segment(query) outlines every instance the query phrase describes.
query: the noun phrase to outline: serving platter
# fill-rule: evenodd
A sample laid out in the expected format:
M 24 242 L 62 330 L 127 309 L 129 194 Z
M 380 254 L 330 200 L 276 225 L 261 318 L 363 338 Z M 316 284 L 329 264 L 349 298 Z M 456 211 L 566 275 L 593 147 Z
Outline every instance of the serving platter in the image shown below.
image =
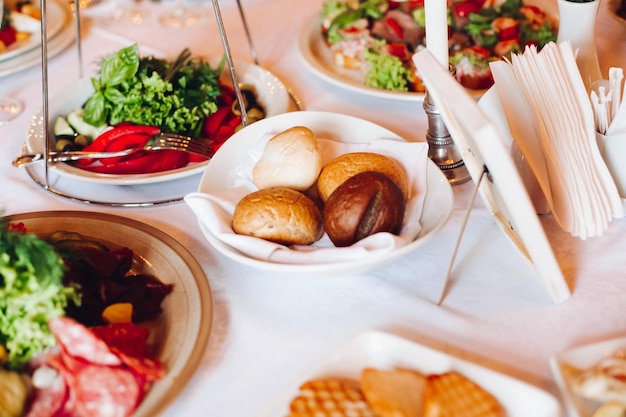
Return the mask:
M 412 218 L 407 221 L 420 224 L 422 230 L 409 242 L 385 252 L 381 251 L 369 253 L 356 259 L 339 258 L 329 262 L 321 262 L 313 257 L 315 251 L 327 250 L 327 247 L 311 247 L 307 249 L 307 261 L 295 263 L 272 261 L 251 256 L 226 243 L 215 234 L 199 219 L 199 226 L 206 239 L 222 254 L 236 261 L 248 266 L 268 271 L 291 274 L 300 277 L 304 275 L 332 275 L 342 273 L 363 271 L 392 261 L 415 250 L 435 235 L 445 224 L 451 215 L 454 204 L 453 192 L 446 178 L 436 165 L 429 158 L 426 162 L 425 196 L 423 198 L 423 209 L 414 213 L 420 218 Z M 394 133 L 376 124 L 359 118 L 330 112 L 301 111 L 288 113 L 256 122 L 235 134 L 220 148 L 209 163 L 201 179 L 197 192 L 205 194 L 216 194 L 235 188 L 233 176 L 256 143 L 258 139 L 269 132 L 279 132 L 294 126 L 306 126 L 315 132 L 317 138 L 349 144 L 366 144 L 381 138 L 404 140 Z
M 346 90 L 373 97 L 402 101 L 419 102 L 424 101 L 425 93 L 417 92 L 402 92 L 385 90 L 366 86 L 364 82 L 364 76 L 361 72 L 338 67 L 334 64 L 332 55 L 321 33 L 319 16 L 313 16 L 303 25 L 298 34 L 297 43 L 297 50 L 300 60 L 309 71 L 326 82 Z M 525 0 L 523 3 L 539 7 L 558 21 L 558 11 L 555 2 L 548 0 Z M 475 90 L 465 89 L 468 93 L 477 99 L 487 90 Z
M 50 0 L 46 3 L 47 23 L 46 32 L 49 40 L 57 36 L 66 24 L 66 10 L 70 9 L 67 3 L 64 3 L 60 0 Z M 2 62 L 13 59 L 26 52 L 34 49 L 41 44 L 40 29 L 35 32 L 31 32 L 27 40 L 17 41 L 10 45 L 4 52 L 0 53 L 0 62 Z M 9 10 L 14 6 L 8 5 Z
M 261 417 L 280 417 L 288 415 L 290 401 L 298 394 L 299 386 L 306 381 L 317 378 L 330 377 L 348 378 L 358 381 L 362 370 L 367 367 L 390 370 L 396 368 L 404 368 L 413 369 L 424 374 L 436 374 L 453 370 L 461 373 L 478 384 L 497 398 L 504 408 L 508 417 L 561 417 L 560 403 L 550 394 L 533 386 L 505 375 L 477 365 L 470 362 L 385 332 L 375 331 L 368 331 L 352 338 L 333 351 L 324 356 L 321 362 L 292 384 L 269 408 Z
M 213 313 L 211 289 L 201 267 L 187 249 L 167 234 L 142 222 L 110 214 L 80 211 L 44 211 L 4 216 L 3 221 L 24 223 L 28 232 L 44 236 L 56 231 L 72 231 L 105 244 L 108 248 L 127 247 L 134 251 L 132 272 L 152 274 L 163 282 L 174 284 L 173 290 L 162 303 L 163 311 L 158 319 L 148 324 L 151 330 L 150 342 L 153 349 L 152 354 L 166 365 L 168 372 L 164 378 L 154 383 L 132 417 L 150 417 L 158 415 L 179 395 L 197 368 L 209 339 Z
M 51 165 L 54 171 L 61 176 L 80 181 L 110 185 L 135 185 L 156 183 L 180 179 L 200 174 L 206 169 L 207 162 L 190 164 L 178 169 L 156 173 L 127 175 L 119 175 L 96 173 L 84 170 L 66 163 L 59 163 Z M 249 84 L 255 87 L 260 103 L 264 106 L 267 117 L 283 113 L 289 110 L 289 98 L 286 88 L 280 80 L 270 72 L 258 66 L 244 62 L 235 62 L 236 72 L 239 83 Z M 66 114 L 76 108 L 81 107 L 93 92 L 93 88 L 90 79 L 81 79 L 72 89 L 70 93 L 65 92 L 51 98 L 49 107 L 50 125 L 53 125 L 57 116 Z M 25 145 L 25 152 L 30 153 L 42 152 L 44 140 L 44 121 L 40 111 L 30 119 Z M 226 83 L 231 84 L 229 72 L 225 70 L 221 77 Z M 213 57 L 208 59 L 212 66 L 216 66 L 221 58 Z
M 568 375 L 567 368 L 573 367 L 582 370 L 591 368 L 602 359 L 610 356 L 614 356 L 623 358 L 626 354 L 626 337 L 621 337 L 584 345 L 573 348 L 554 355 L 550 359 L 550 365 L 551 369 L 564 400 L 568 415 L 572 417 L 591 417 L 600 404 L 599 402 L 586 399 L 575 393 Z
M 58 17 L 62 25 L 58 32 L 53 36 L 49 36 L 47 47 L 47 53 L 49 59 L 57 55 L 70 45 L 76 39 L 76 32 L 72 23 L 73 19 L 71 10 L 67 4 L 59 3 L 55 0 L 50 2 L 51 10 L 55 10 L 52 4 L 57 4 L 63 15 Z M 10 59 L 0 60 L 0 77 L 7 76 L 37 65 L 41 65 L 41 49 L 37 47 L 23 51 Z M 32 35 L 38 38 L 38 35 Z M 41 45 L 38 42 L 37 46 Z

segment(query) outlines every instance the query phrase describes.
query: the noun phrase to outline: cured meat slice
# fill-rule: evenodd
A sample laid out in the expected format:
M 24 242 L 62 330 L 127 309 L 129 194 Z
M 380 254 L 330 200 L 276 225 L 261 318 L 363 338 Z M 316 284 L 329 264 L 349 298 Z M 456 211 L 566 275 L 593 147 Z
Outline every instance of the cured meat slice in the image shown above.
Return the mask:
M 78 416 L 101 417 L 127 417 L 133 413 L 143 395 L 143 384 L 139 382 L 131 371 L 123 368 L 94 365 L 87 365 L 75 374 L 70 389 L 76 394 L 75 412 Z
M 58 342 L 69 355 L 83 359 L 92 364 L 111 365 L 118 365 L 122 362 L 116 355 L 112 353 L 104 341 L 95 336 L 95 334 L 81 324 L 67 317 L 59 317 L 49 321 L 48 325 L 51 331 L 55 336 Z
M 44 387 L 34 388 L 28 410 L 25 417 L 52 417 L 58 415 L 59 412 L 63 410 L 68 394 L 68 388 L 64 379 L 59 373 L 50 381 Z

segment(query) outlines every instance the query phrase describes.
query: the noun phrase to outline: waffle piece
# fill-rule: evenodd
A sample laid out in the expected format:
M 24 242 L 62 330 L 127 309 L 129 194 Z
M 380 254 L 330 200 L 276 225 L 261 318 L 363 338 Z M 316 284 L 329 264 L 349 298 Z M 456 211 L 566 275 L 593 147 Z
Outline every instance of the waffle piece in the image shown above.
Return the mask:
M 504 417 L 505 413 L 498 401 L 490 394 L 475 383 L 457 372 L 452 371 L 437 375 L 429 375 L 425 394 L 424 417 Z
M 305 382 L 300 388 L 299 395 L 290 403 L 290 413 L 287 417 L 375 417 L 374 413 L 367 403 L 359 386 L 356 381 L 347 380 L 335 378 L 325 378 Z
M 406 369 L 382 370 L 370 368 L 365 368 L 361 376 L 361 387 L 365 397 L 377 416 L 382 417 L 421 417 L 423 410 L 423 400 L 426 383 L 426 377 L 417 371 Z

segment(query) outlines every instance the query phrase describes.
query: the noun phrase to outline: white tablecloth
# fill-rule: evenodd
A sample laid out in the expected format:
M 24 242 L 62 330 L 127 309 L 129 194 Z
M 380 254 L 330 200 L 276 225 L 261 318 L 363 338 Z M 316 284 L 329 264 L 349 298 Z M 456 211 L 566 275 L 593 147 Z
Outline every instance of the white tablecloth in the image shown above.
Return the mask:
M 203 266 L 214 295 L 214 320 L 209 345 L 194 378 L 164 416 L 259 416 L 276 397 L 295 384 L 308 369 L 337 346 L 361 332 L 374 329 L 387 331 L 499 371 L 559 395 L 548 362 L 550 355 L 578 345 L 624 335 L 626 331 L 623 302 L 626 289 L 626 220 L 613 222 L 604 236 L 582 242 L 557 231 L 549 217 L 544 220 L 549 238 L 574 295 L 563 304 L 554 304 L 536 280 L 531 268 L 501 232 L 481 201 L 476 200 L 461 244 L 445 304 L 435 305 L 473 185 L 454 186 L 455 208 L 451 219 L 436 237 L 421 248 L 388 265 L 364 273 L 334 277 L 278 276 L 240 265 L 220 255 L 205 241 L 189 208 L 183 203 L 153 208 L 113 209 L 73 202 L 52 195 L 33 183 L 24 170 L 11 167 L 11 161 L 21 150 L 29 119 L 41 106 L 40 67 L 34 67 L 0 79 L 0 94 L 18 98 L 26 104 L 25 113 L 0 129 L 0 208 L 7 214 L 44 210 L 81 210 L 104 211 L 133 218 L 158 227 L 185 245 Z M 307 110 L 332 111 L 360 117 L 382 125 L 411 140 L 423 140 L 427 122 L 421 104 L 375 98 L 337 88 L 309 73 L 295 52 L 299 29 L 320 10 L 321 1 L 267 0 L 243 0 L 261 64 L 276 74 L 302 97 Z M 98 59 L 133 42 L 139 42 L 143 51 L 174 55 L 187 46 L 196 54 L 221 55 L 222 49 L 210 1 L 193 5 L 206 14 L 199 25 L 185 30 L 167 29 L 158 24 L 158 16 L 174 4 L 143 1 L 139 3 L 144 13 L 142 24 L 124 26 L 106 21 L 106 6 L 84 17 L 83 51 L 86 76 L 94 73 Z M 597 38 L 604 73 L 609 66 L 626 66 L 626 25 L 608 16 L 603 8 Z M 55 96 L 71 89 L 78 76 L 77 52 L 72 47 L 50 60 L 50 93 Z M 252 61 L 234 0 L 222 0 L 221 7 L 235 59 Z M 193 192 L 200 177 L 182 183 Z

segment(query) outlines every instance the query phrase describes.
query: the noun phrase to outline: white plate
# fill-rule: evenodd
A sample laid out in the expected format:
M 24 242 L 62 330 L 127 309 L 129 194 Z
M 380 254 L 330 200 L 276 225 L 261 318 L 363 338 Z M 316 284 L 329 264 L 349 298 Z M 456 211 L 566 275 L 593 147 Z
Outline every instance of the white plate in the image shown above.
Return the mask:
M 8 222 L 23 222 L 29 232 L 44 235 L 61 230 L 78 232 L 84 236 L 101 242 L 112 248 L 124 246 L 133 250 L 134 256 L 132 272 L 153 274 L 163 282 L 174 284 L 173 290 L 162 303 L 163 311 L 151 328 L 150 340 L 154 343 L 153 354 L 166 365 L 168 371 L 164 378 L 153 384 L 133 417 L 152 417 L 162 413 L 173 400 L 178 396 L 197 368 L 209 339 L 212 321 L 212 297 L 209 285 L 202 268 L 188 251 L 173 238 L 153 227 L 135 220 L 103 213 L 76 211 L 51 211 L 19 214 L 5 217 Z
M 370 331 L 357 336 L 326 356 L 320 363 L 290 387 L 285 394 L 280 397 L 263 417 L 279 417 L 287 415 L 290 402 L 298 393 L 299 386 L 307 380 L 324 377 L 340 377 L 358 380 L 361 372 L 366 367 L 373 367 L 379 369 L 407 368 L 416 370 L 424 374 L 437 374 L 452 370 L 457 371 L 469 378 L 496 397 L 505 409 L 508 417 L 561 417 L 559 402 L 551 395 L 533 386 L 507 376 L 435 350 L 384 332 Z
M 554 376 L 564 399 L 569 416 L 574 417 L 591 417 L 600 404 L 594 401 L 588 400 L 578 395 L 574 392 L 563 368 L 565 364 L 580 369 L 587 369 L 592 367 L 603 358 L 615 355 L 617 352 L 621 352 L 623 357 L 626 346 L 626 337 L 622 337 L 582 346 L 568 350 L 552 356 L 550 359 L 550 365 Z
M 121 175 L 103 174 L 90 172 L 65 163 L 51 165 L 59 175 L 82 181 L 112 185 L 133 185 L 154 183 L 174 180 L 202 173 L 208 162 L 191 164 L 183 168 L 157 173 L 129 175 Z M 289 106 L 289 97 L 285 87 L 279 79 L 268 71 L 258 66 L 242 62 L 235 62 L 238 82 L 255 86 L 260 102 L 264 107 L 268 117 L 286 112 Z M 82 79 L 71 92 L 53 97 L 50 101 L 50 123 L 51 127 L 58 115 L 64 115 L 76 108 L 82 106 L 93 92 L 90 79 Z M 43 119 L 40 112 L 31 119 L 27 135 L 26 146 L 28 152 L 41 152 L 43 148 Z M 222 76 L 226 83 L 231 79 L 226 70 Z M 210 62 L 214 65 L 220 58 L 211 58 Z
M 69 10 L 68 4 L 57 0 L 50 0 L 46 2 L 47 24 L 46 29 L 48 42 L 59 33 L 66 23 L 66 13 L 65 9 Z M 40 29 L 37 32 L 31 33 L 28 39 L 23 41 L 18 41 L 14 43 L 7 48 L 6 52 L 0 53 L 0 63 L 17 57 L 25 52 L 32 50 L 39 46 L 41 43 Z
M 73 24 L 72 14 L 70 8 L 64 4 L 60 7 L 64 15 L 60 20 L 63 24 L 58 34 L 48 40 L 47 47 L 47 55 L 49 59 L 57 55 L 70 45 L 76 37 L 76 32 Z M 0 77 L 2 77 L 13 74 L 36 65 L 41 65 L 41 48 L 32 48 L 8 60 L 0 61 Z
M 369 87 L 364 84 L 364 75 L 357 70 L 351 70 L 339 67 L 334 64 L 330 50 L 326 44 L 321 33 L 319 16 L 314 16 L 303 25 L 299 33 L 297 43 L 297 50 L 302 61 L 307 69 L 320 78 L 332 84 L 344 89 L 374 97 L 405 101 L 423 101 L 425 94 L 414 92 L 398 92 Z M 540 7 L 550 15 L 557 16 L 556 3 L 549 0 L 527 0 L 523 3 Z M 479 98 L 486 90 L 467 90 L 472 97 Z
M 301 111 L 284 114 L 257 122 L 235 134 L 222 146 L 209 163 L 201 180 L 198 192 L 210 193 L 231 188 L 227 173 L 245 157 L 255 140 L 268 132 L 279 131 L 298 125 L 305 126 L 313 130 L 317 137 L 348 143 L 367 143 L 383 137 L 401 139 L 398 135 L 376 124 L 354 117 L 329 112 Z M 414 250 L 436 234 L 447 221 L 452 212 L 454 199 L 451 187 L 443 174 L 433 162 L 428 160 L 427 177 L 427 191 L 420 221 L 423 228 L 413 242 L 387 253 L 369 256 L 365 259 L 330 263 L 288 264 L 269 262 L 251 258 L 219 240 L 204 226 L 200 226 L 205 237 L 215 248 L 227 257 L 246 265 L 270 271 L 292 273 L 301 276 L 305 274 L 330 274 L 361 271 L 378 266 L 391 261 Z

